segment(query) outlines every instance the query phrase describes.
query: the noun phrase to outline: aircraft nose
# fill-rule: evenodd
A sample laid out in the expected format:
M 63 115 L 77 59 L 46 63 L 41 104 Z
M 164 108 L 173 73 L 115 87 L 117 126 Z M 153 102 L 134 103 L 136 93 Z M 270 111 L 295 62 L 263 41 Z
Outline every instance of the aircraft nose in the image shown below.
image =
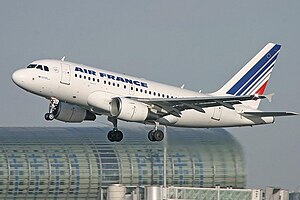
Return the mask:
M 15 84 L 19 86 L 22 85 L 23 81 L 24 83 L 24 74 L 21 72 L 24 70 L 19 70 L 15 71 L 12 75 L 12 79 Z

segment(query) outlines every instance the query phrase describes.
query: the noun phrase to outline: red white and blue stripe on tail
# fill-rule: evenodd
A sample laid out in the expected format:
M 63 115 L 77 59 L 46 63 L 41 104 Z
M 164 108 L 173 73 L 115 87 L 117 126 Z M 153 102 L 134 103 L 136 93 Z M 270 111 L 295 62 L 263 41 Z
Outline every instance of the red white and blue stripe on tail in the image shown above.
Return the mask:
M 277 44 L 269 43 L 238 72 L 235 76 L 231 79 L 219 90 L 214 94 L 221 95 L 226 95 L 224 94 L 238 96 L 258 94 L 263 94 L 269 79 L 275 63 L 277 59 L 281 46 L 282 45 Z

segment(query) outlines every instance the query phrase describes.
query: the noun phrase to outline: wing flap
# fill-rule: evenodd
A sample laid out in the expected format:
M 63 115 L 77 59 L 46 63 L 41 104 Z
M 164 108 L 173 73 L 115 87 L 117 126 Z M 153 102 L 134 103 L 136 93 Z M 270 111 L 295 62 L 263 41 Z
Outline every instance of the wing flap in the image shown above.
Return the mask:
M 217 106 L 223 106 L 229 109 L 234 109 L 233 105 L 237 104 L 241 104 L 242 101 L 245 101 L 263 99 L 267 97 L 263 95 L 255 95 L 237 96 L 233 96 L 229 95 L 231 96 L 206 96 L 198 97 L 176 98 L 138 98 L 128 97 L 128 98 L 151 105 L 155 105 L 163 109 L 168 113 L 173 115 L 177 117 L 181 117 L 181 111 L 189 109 L 193 109 L 199 112 L 205 113 L 206 112 L 202 109 Z

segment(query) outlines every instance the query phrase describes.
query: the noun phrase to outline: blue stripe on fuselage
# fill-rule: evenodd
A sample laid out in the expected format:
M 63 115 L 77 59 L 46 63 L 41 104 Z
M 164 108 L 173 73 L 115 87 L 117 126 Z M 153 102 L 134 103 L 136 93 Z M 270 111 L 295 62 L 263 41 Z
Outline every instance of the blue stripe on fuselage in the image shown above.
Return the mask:
M 227 94 L 230 94 L 235 95 L 235 94 L 250 78 L 263 66 L 264 66 L 267 61 L 272 58 L 274 54 L 276 54 L 279 50 L 281 46 L 281 45 L 276 44 L 273 48 L 260 59 L 245 75 L 230 89 L 227 92 Z

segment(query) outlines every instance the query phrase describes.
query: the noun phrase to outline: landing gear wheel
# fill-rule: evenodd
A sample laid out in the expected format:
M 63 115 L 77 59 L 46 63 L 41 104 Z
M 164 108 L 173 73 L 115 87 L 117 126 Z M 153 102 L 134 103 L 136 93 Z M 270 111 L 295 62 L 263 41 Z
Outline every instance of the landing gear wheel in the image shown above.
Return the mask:
M 46 113 L 45 116 L 44 116 L 47 121 L 50 121 L 54 119 L 54 115 L 51 113 Z
M 164 137 L 164 133 L 160 130 L 151 130 L 148 134 L 148 139 L 151 141 L 162 141 Z
M 108 140 L 111 142 L 120 142 L 123 138 L 123 133 L 121 131 L 117 130 L 111 130 L 113 131 L 109 131 L 107 135 Z
M 151 130 L 148 134 L 148 139 L 151 141 L 155 141 L 154 139 L 154 135 L 153 137 L 155 130 Z
M 156 130 L 153 135 L 153 136 L 156 142 L 157 141 L 162 141 L 164 137 L 164 133 L 160 130 Z
M 55 118 L 53 113 L 49 113 L 49 114 L 48 118 L 49 116 L 49 120 L 53 120 Z
M 123 138 L 123 133 L 120 131 L 115 131 L 115 140 L 116 142 L 120 142 Z
M 114 131 L 112 130 L 113 131 L 109 131 L 107 135 L 108 140 L 111 142 L 115 141 L 114 140 Z

